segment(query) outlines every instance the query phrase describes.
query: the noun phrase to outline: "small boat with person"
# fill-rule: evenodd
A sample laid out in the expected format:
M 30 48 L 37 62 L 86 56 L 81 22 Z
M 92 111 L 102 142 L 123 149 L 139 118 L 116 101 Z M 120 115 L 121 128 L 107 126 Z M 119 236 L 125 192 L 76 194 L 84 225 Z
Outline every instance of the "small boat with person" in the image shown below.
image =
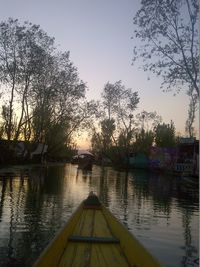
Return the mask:
M 103 204 L 101 204 L 97 196 L 92 191 L 86 200 L 83 201 L 71 217 L 64 227 L 43 252 L 34 265 L 34 267 L 56 267 L 81 266 L 102 267 L 106 266 L 111 267 L 124 267 L 128 266 L 137 267 L 161 267 L 161 265 L 139 242 L 114 216 Z
M 90 170 L 91 172 L 94 161 L 94 155 L 88 151 L 86 150 L 79 150 L 77 155 L 75 155 L 72 159 L 71 163 L 74 164 L 78 164 L 78 169 L 86 170 Z

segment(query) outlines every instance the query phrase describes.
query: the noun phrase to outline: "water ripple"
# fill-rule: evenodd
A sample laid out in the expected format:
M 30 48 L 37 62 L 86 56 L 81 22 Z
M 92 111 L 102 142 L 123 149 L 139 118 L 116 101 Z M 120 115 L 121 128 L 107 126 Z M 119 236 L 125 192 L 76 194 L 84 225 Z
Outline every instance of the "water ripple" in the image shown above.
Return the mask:
M 50 166 L 45 170 L 39 167 L 29 168 L 27 176 L 13 175 L 9 177 L 0 178 L 0 266 L 21 266 L 26 267 L 31 266 L 40 253 L 57 232 L 66 222 L 82 200 L 92 191 L 96 192 L 101 200 L 126 227 L 166 266 L 173 267 L 182 266 L 198 266 L 198 224 L 199 208 L 198 189 L 190 186 L 187 191 L 185 185 L 174 177 L 158 176 L 142 171 L 136 171 L 128 173 L 115 171 L 111 168 L 102 168 L 94 165 L 92 172 L 81 172 L 75 165 L 67 164 L 63 166 Z

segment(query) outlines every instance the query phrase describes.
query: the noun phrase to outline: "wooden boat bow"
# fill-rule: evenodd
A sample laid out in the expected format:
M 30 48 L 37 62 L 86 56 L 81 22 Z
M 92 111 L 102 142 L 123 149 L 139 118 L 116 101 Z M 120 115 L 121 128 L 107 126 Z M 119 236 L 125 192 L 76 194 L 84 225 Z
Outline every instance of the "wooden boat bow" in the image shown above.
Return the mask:
M 54 239 L 43 253 L 33 267 L 63 267 L 74 266 L 109 267 L 113 266 L 118 267 L 161 267 L 161 265 L 138 241 L 111 213 L 107 208 L 103 206 L 96 195 L 92 191 L 86 200 L 84 200 L 58 235 Z

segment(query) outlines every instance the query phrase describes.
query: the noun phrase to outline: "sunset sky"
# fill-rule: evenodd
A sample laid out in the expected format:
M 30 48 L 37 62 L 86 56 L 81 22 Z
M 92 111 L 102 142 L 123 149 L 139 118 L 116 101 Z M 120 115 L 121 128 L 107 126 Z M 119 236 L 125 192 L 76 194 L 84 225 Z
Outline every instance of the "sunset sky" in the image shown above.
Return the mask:
M 16 18 L 22 22 L 27 20 L 35 24 L 39 24 L 44 31 L 50 36 L 54 37 L 59 50 L 66 51 L 70 51 L 71 60 L 78 69 L 81 79 L 86 82 L 88 87 L 87 96 L 89 100 L 99 98 L 104 86 L 107 82 L 114 83 L 119 80 L 127 87 L 139 92 L 140 102 L 137 113 L 143 110 L 150 111 L 155 111 L 162 116 L 164 122 L 169 123 L 171 119 L 175 122 L 176 130 L 184 135 L 185 122 L 187 117 L 187 111 L 189 100 L 184 91 L 177 96 L 173 96 L 173 92 L 167 93 L 162 92 L 160 88 L 161 81 L 150 73 L 143 72 L 139 67 L 139 63 L 132 66 L 133 48 L 137 41 L 135 38 L 131 39 L 134 32 L 133 17 L 140 6 L 140 0 L 36 0 L 0 0 L 0 15 L 1 21 L 5 20 L 9 17 Z M 198 130 L 197 119 L 195 125 Z M 82 142 L 86 141 L 84 136 Z

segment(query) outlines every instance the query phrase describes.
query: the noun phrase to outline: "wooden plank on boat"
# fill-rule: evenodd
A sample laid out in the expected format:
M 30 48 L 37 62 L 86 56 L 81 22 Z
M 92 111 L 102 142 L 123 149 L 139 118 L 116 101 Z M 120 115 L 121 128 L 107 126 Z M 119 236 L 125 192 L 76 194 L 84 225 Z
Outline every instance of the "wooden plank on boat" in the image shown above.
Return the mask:
M 97 266 L 101 267 L 104 266 L 109 267 L 113 266 L 118 267 L 130 267 L 130 265 L 127 260 L 124 254 L 121 252 L 120 245 L 112 244 L 109 245 L 109 247 L 104 245 L 98 244 L 96 244 L 92 246 L 92 250 L 90 262 L 91 265 L 89 266 Z
M 95 215 L 94 227 L 93 236 L 100 237 L 102 236 L 107 237 L 113 237 L 112 233 L 111 232 L 107 222 L 102 212 L 103 211 L 96 210 Z
M 85 208 L 82 212 L 80 219 L 80 220 L 75 227 L 74 232 L 73 230 L 73 235 L 82 236 L 91 236 L 93 231 L 94 222 L 95 210 L 87 209 L 85 211 Z
M 91 244 L 87 243 L 88 244 L 80 243 L 76 243 L 70 242 L 64 252 L 58 265 L 55 265 L 59 267 L 74 266 L 90 266 L 89 262 L 90 258 L 91 250 Z
M 106 219 L 109 223 L 109 226 L 112 230 L 113 236 L 114 234 L 116 238 L 120 239 L 120 246 L 121 244 L 122 253 L 124 253 L 130 264 L 135 265 L 138 267 L 147 267 L 145 266 L 152 267 L 157 267 L 162 266 L 143 246 L 119 221 L 115 218 L 109 210 L 104 207 L 103 208 L 103 213 Z
M 119 239 L 118 239 L 111 237 L 101 237 L 85 236 L 70 236 L 68 239 L 68 241 L 76 242 L 93 243 L 103 243 L 105 244 L 118 243 L 120 242 Z

